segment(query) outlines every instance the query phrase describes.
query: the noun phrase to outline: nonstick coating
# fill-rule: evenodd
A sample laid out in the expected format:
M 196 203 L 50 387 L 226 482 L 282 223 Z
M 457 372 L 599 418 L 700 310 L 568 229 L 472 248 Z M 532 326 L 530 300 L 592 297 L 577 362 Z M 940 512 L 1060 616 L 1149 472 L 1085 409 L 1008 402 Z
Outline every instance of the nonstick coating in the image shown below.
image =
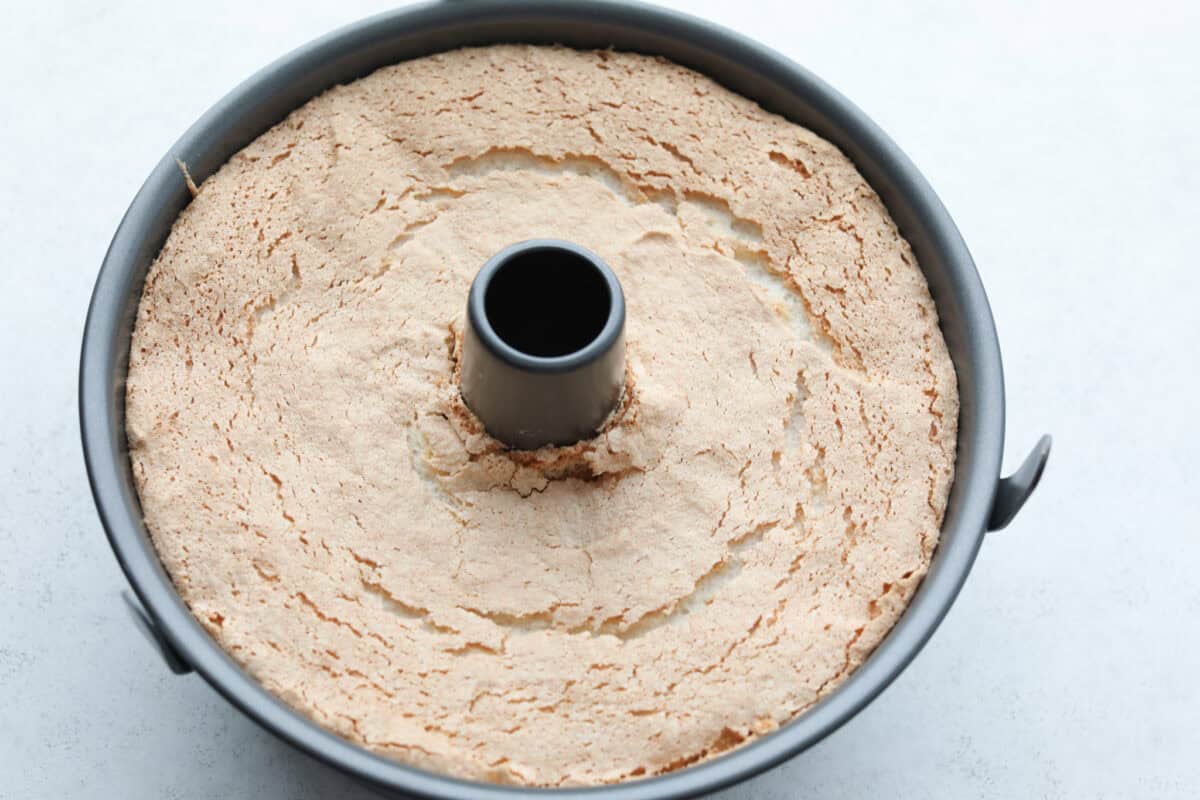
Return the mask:
M 139 191 L 115 235 L 97 281 L 84 334 L 80 381 L 80 411 L 85 460 L 98 510 L 118 560 L 156 628 L 180 657 L 239 709 L 284 740 L 389 794 L 491 800 L 531 796 L 637 798 L 694 796 L 745 779 L 812 746 L 864 707 L 912 660 L 948 610 L 967 575 L 981 543 L 997 485 L 1003 445 L 1004 397 L 999 347 L 989 306 L 968 250 L 943 206 L 910 161 L 860 110 L 807 71 L 751 40 L 691 17 L 638 4 L 549 0 L 469 0 L 426 4 L 373 17 L 316 40 L 263 69 L 208 111 L 169 151 Z M 714 760 L 660 777 L 595 789 L 531 790 L 466 782 L 415 769 L 375 755 L 332 734 L 281 703 L 244 672 L 194 621 L 160 564 L 144 526 L 131 473 L 124 430 L 124 385 L 133 319 L 147 269 L 190 196 L 175 159 L 185 163 L 197 183 L 292 110 L 330 86 L 351 81 L 387 64 L 459 47 L 503 42 L 558 43 L 581 48 L 613 48 L 661 55 L 700 72 L 834 142 L 849 156 L 882 199 L 918 257 L 938 309 L 945 339 L 957 371 L 961 404 L 956 472 L 940 540 L 927 575 L 902 618 L 867 661 L 829 696 L 776 732 Z

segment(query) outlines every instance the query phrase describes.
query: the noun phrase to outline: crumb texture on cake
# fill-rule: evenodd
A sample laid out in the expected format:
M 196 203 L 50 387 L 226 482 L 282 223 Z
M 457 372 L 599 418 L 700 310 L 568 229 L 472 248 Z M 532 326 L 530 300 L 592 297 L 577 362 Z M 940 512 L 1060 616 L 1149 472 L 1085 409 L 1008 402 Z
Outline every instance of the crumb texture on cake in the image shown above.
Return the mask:
M 473 779 L 546 786 L 595 784 L 660 773 L 697 762 L 776 729 L 830 691 L 859 665 L 897 620 L 929 565 L 952 481 L 958 411 L 956 380 L 923 274 L 878 197 L 836 147 L 691 71 L 651 56 L 525 46 L 460 50 L 400 64 L 319 95 L 243 150 L 200 186 L 150 269 L 136 321 L 127 384 L 127 435 L 146 521 L 160 556 L 189 607 L 214 638 L 274 694 L 341 736 L 408 763 Z M 621 404 L 598 437 L 569 447 L 512 453 L 487 435 L 461 401 L 455 377 L 467 288 L 483 261 L 508 244 L 535 236 L 568 239 L 597 252 L 617 273 L 627 296 L 627 387 Z

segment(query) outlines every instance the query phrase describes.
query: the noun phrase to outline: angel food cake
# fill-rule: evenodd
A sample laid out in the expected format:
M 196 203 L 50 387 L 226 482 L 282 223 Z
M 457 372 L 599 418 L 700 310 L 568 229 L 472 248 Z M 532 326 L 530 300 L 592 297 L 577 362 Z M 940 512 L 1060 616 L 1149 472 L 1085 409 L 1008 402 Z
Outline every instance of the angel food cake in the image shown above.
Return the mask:
M 682 768 L 771 732 L 827 694 L 856 669 L 898 619 L 929 565 L 953 475 L 958 408 L 955 376 L 922 272 L 879 198 L 836 147 L 690 70 L 644 55 L 524 46 L 465 49 L 399 64 L 316 97 L 247 147 L 199 187 L 150 270 L 137 316 L 128 375 L 126 432 L 146 522 L 162 560 L 198 621 L 260 682 L 299 711 L 357 744 L 412 765 L 474 779 L 543 786 L 602 784 Z M 598 435 L 569 446 L 513 451 L 489 436 L 462 400 L 457 380 L 467 290 L 480 265 L 510 243 L 537 237 L 571 240 L 600 255 L 619 276 L 627 301 L 627 380 L 620 404 Z

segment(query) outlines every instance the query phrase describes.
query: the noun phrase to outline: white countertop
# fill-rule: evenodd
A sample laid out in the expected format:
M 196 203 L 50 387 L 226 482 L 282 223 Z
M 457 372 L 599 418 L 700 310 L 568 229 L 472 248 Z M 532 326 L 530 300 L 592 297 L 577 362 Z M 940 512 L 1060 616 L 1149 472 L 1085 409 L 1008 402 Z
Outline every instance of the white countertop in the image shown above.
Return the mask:
M 879 700 L 816 748 L 721 798 L 862 797 L 1194 797 L 1200 786 L 1200 468 L 1200 312 L 1200 10 L 1190 2 L 965 4 L 948 0 L 806 3 L 670 2 L 762 40 L 815 71 L 866 110 L 913 158 L 950 209 L 974 253 L 997 318 L 1007 374 L 1010 471 L 1043 431 L 1055 434 L 1055 450 L 1041 488 L 1008 531 L 989 536 L 966 588 L 930 645 Z M 125 584 L 94 513 L 78 444 L 75 387 L 79 339 L 91 286 L 109 238 L 138 186 L 176 137 L 222 94 L 269 60 L 318 35 L 390 4 L 365 0 L 336 2 L 72 3 L 59 1 L 8 6 L 0 30 L 0 264 L 0 798 L 299 799 L 368 797 L 342 777 L 266 735 L 195 677 L 174 678 L 130 624 L 118 596 Z

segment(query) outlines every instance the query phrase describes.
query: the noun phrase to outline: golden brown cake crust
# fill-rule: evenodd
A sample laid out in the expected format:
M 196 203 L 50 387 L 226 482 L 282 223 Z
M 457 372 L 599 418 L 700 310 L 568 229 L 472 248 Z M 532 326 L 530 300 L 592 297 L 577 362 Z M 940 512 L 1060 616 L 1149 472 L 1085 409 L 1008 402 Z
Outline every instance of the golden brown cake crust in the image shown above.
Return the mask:
M 127 393 L 127 437 L 147 523 L 163 561 L 195 616 L 257 679 L 296 708 L 351 740 L 406 762 L 470 778 L 544 785 L 601 783 L 678 768 L 773 730 L 829 692 L 867 656 L 897 619 L 929 564 L 952 478 L 958 409 L 955 378 L 924 278 L 878 197 L 834 146 L 685 68 L 641 55 L 520 46 L 461 50 L 397 65 L 313 99 L 228 162 L 182 213 L 147 278 L 134 334 Z M 598 438 L 567 448 L 505 453 L 463 406 L 453 379 L 467 287 L 480 265 L 503 246 L 533 236 L 570 239 L 598 253 L 617 273 L 628 296 L 626 399 Z

